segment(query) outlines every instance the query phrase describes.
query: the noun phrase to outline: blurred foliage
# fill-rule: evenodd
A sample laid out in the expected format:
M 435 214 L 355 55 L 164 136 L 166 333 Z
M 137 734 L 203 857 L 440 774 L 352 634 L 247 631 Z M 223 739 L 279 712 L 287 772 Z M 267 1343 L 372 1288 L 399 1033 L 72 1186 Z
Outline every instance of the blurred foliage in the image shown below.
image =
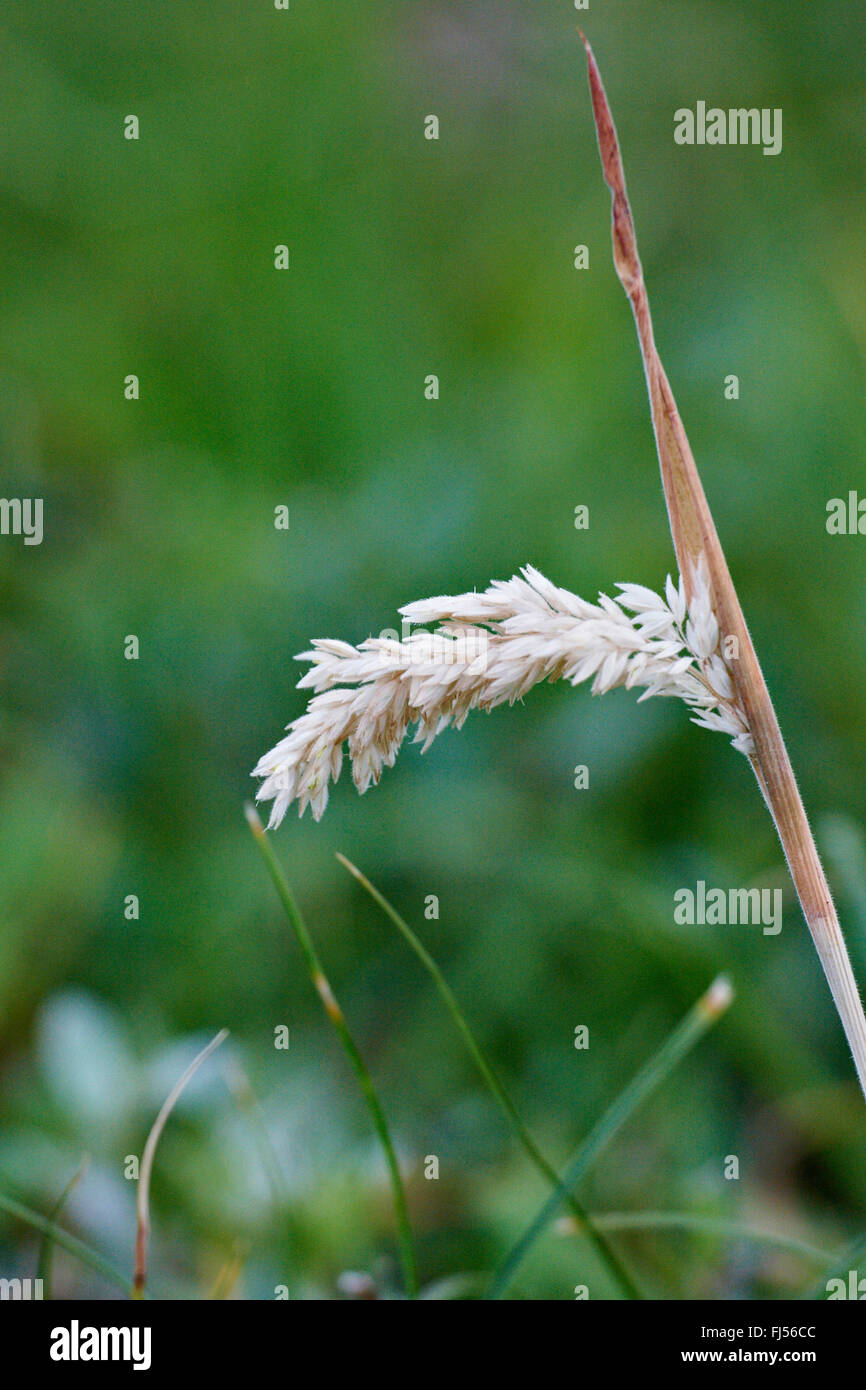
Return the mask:
M 819 0 L 611 0 L 578 17 L 567 0 L 467 0 L 257 3 L 6 0 L 0 54 L 0 445 L 2 496 L 45 498 L 44 544 L 0 538 L 0 1185 L 46 1212 L 88 1150 L 93 1161 L 66 1204 L 64 1221 L 129 1269 L 135 1189 L 122 1175 L 169 1087 L 199 1044 L 224 1024 L 259 1101 L 283 1188 L 275 1194 L 250 1113 L 237 1105 L 215 1058 L 170 1119 L 154 1171 L 153 1287 L 176 1296 L 202 1296 L 235 1261 L 234 1297 L 333 1296 L 346 1269 L 393 1278 L 393 1224 L 387 1183 L 360 1099 L 306 979 L 240 812 L 254 761 L 303 707 L 293 656 L 319 634 L 358 640 L 393 624 L 401 602 L 505 578 L 526 561 L 587 597 L 623 578 L 658 585 L 673 562 L 633 324 L 610 263 L 609 225 L 575 20 L 592 38 L 617 118 L 659 341 L 809 806 L 818 818 L 856 965 L 865 980 L 866 541 L 825 534 L 825 502 L 864 484 L 866 41 L 859 9 Z M 562 1159 L 720 969 L 739 990 L 733 1011 L 618 1140 L 582 1192 L 591 1211 L 683 1210 L 742 1220 L 835 1248 L 863 1230 L 866 1190 L 863 1109 L 834 1012 L 750 769 L 721 739 L 691 728 L 680 707 L 552 687 L 442 737 L 422 761 L 411 747 L 363 802 L 344 779 L 320 825 L 288 819 L 275 841 L 374 1074 L 406 1165 L 424 1280 L 493 1268 L 543 1197 L 406 945 L 332 858 L 344 850 L 423 934 L 541 1143 Z M 789 1253 L 657 1230 L 616 1239 L 648 1288 L 666 1297 L 787 1296 L 816 1275 Z M 784 931 L 673 926 L 673 890 L 695 882 L 785 887 Z M 675 147 L 673 110 L 697 102 L 784 108 L 784 152 Z M 583 1243 L 550 1234 L 521 1273 L 518 1294 L 562 1298 L 586 1275 L 606 1291 Z M 38 1239 L 2 1218 L 2 1272 L 32 1272 Z M 55 1288 L 80 1297 L 111 1296 L 99 1280 L 57 1251 Z M 423 1180 L 424 1155 L 440 1156 L 440 1182 Z M 574 764 L 590 765 L 590 790 L 573 790 Z M 274 270 L 273 246 L 291 246 L 291 270 Z M 440 374 L 441 400 L 423 399 L 426 373 Z M 590 246 L 590 270 L 572 268 L 575 243 Z M 740 1181 L 723 1181 L 723 1159 L 740 1155 Z M 126 114 L 140 116 L 140 140 L 121 138 Z M 422 138 L 428 112 L 442 121 L 438 143 Z M 425 895 L 439 895 L 440 920 L 423 920 Z M 129 372 L 140 375 L 141 400 L 123 398 Z M 590 530 L 573 528 L 576 504 L 590 506 Z M 740 375 L 740 400 L 722 397 L 729 372 Z M 140 660 L 124 660 L 125 635 L 140 637 Z M 590 1026 L 589 1052 L 572 1047 L 579 1023 Z M 290 1051 L 273 1049 L 277 1025 L 290 1027 Z M 279 504 L 291 507 L 290 531 L 272 525 Z M 126 895 L 139 895 L 140 920 L 124 919 Z

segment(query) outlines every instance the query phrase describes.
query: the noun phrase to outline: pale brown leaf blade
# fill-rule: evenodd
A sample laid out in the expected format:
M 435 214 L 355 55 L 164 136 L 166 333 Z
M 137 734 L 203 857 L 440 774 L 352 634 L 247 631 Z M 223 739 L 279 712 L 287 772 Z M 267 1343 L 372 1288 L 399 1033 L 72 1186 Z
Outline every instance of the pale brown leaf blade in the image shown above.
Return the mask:
M 693 593 L 693 572 L 703 554 L 715 613 L 723 636 L 735 639 L 736 658 L 730 661 L 731 675 L 748 720 L 755 750 L 750 760 L 779 835 L 805 916 L 851 1048 L 861 1086 L 866 1097 L 866 1019 L 834 907 L 773 706 L 736 593 L 673 393 L 657 352 L 617 134 L 598 67 L 590 45 L 581 32 L 587 56 L 590 90 L 603 173 L 612 195 L 612 238 L 614 263 L 634 313 L 646 377 L 656 443 L 673 542 L 690 601 Z

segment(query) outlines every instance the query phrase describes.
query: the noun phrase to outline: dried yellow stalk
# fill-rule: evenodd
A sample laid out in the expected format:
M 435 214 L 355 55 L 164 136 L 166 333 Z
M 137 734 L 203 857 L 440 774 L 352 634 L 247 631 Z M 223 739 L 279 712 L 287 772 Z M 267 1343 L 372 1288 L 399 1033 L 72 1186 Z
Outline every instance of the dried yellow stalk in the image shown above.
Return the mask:
M 617 136 L 599 71 L 589 43 L 582 34 L 587 53 L 590 88 L 603 172 L 612 195 L 612 235 L 615 266 L 634 313 L 648 387 L 656 442 L 673 540 L 689 601 L 700 556 L 704 554 L 713 607 L 723 637 L 736 639 L 729 665 L 741 707 L 745 710 L 754 745 L 750 760 L 780 837 L 797 893 L 846 1035 L 863 1092 L 866 1097 L 866 1019 L 838 920 L 777 719 L 734 587 L 675 400 L 655 346 L 650 311 L 626 188 Z

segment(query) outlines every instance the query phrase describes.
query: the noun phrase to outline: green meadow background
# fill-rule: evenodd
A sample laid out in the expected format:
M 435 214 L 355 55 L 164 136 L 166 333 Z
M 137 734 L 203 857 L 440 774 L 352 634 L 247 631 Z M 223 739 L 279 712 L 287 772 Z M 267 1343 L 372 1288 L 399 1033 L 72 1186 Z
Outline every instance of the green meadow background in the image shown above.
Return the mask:
M 366 1109 L 316 998 L 242 815 L 253 764 L 304 706 L 295 656 L 317 635 L 359 640 L 395 625 L 402 602 L 506 578 L 525 562 L 589 598 L 624 578 L 658 586 L 674 564 L 631 314 L 610 264 L 609 221 L 576 25 L 591 37 L 617 119 L 659 342 L 826 859 L 858 975 L 866 981 L 866 539 L 826 534 L 826 501 L 865 486 L 866 35 L 858 8 L 817 0 L 596 0 L 580 15 L 568 0 L 292 1 L 287 13 L 265 0 L 6 2 L 0 22 L 0 494 L 45 499 L 43 545 L 0 537 L 0 1194 L 47 1213 L 87 1152 L 91 1159 L 60 1220 L 125 1271 L 131 1270 L 136 1186 L 123 1172 L 189 1057 L 223 1025 L 232 1034 L 170 1118 L 154 1167 L 151 1291 L 160 1297 L 207 1298 L 219 1279 L 235 1298 L 335 1298 L 346 1271 L 371 1271 L 384 1292 L 400 1288 L 390 1193 Z M 670 703 L 551 686 L 443 735 L 422 759 L 413 746 L 362 800 L 345 773 L 319 826 L 290 814 L 273 839 L 378 1087 L 404 1164 L 423 1282 L 494 1270 L 544 1196 L 415 958 L 333 856 L 354 859 L 424 937 L 541 1144 L 560 1163 L 719 971 L 731 974 L 737 1003 L 618 1138 L 580 1190 L 591 1212 L 685 1212 L 840 1250 L 866 1229 L 866 1122 L 842 1035 L 748 762 Z M 670 1299 L 790 1298 L 821 1275 L 821 1263 L 750 1238 L 651 1230 L 617 1236 L 617 1248 L 649 1294 Z M 672 112 L 697 102 L 783 108 L 783 150 L 676 147 Z M 697 882 L 784 889 L 784 930 L 674 925 L 673 893 Z M 518 1275 L 515 1297 L 565 1299 L 584 1281 L 598 1298 L 616 1294 L 583 1240 L 551 1231 Z M 26 1223 L 0 1213 L 0 1274 L 33 1275 L 40 1241 Z M 54 1293 L 83 1300 L 118 1296 L 94 1271 L 57 1251 Z M 440 117 L 439 142 L 422 138 L 427 114 Z M 440 376 L 440 400 L 424 400 L 426 374 Z M 590 789 L 574 790 L 575 765 L 589 765 Z M 127 374 L 140 376 L 140 400 L 123 398 Z M 139 141 L 122 138 L 128 113 L 140 118 Z M 290 270 L 273 268 L 278 243 L 290 246 Z M 740 400 L 723 397 L 727 374 L 740 376 Z M 589 269 L 574 270 L 575 244 L 589 246 Z M 238 1067 L 257 1101 L 238 1104 Z M 425 1156 L 439 1157 L 439 1181 L 424 1179 Z M 139 660 L 123 659 L 127 634 L 140 640 Z M 290 507 L 290 530 L 273 527 L 278 505 Z

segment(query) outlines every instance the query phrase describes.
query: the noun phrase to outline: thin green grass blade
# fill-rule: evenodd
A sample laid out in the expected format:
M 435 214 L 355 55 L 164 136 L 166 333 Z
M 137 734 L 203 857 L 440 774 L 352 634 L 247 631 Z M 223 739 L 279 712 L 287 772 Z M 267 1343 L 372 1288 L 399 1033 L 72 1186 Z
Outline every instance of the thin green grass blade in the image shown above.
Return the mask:
M 129 1297 L 133 1297 L 133 1284 L 105 1258 L 49 1219 L 0 1193 L 0 1210 L 29 1225 L 40 1232 L 81 1262 L 91 1268 L 108 1282 L 122 1291 Z
M 37 1266 L 37 1278 L 42 1281 L 42 1296 L 44 1301 L 50 1301 L 51 1295 L 52 1255 L 53 1246 L 51 1236 L 46 1233 L 42 1239 Z M 59 1216 L 70 1194 L 86 1170 L 90 1160 L 89 1154 L 85 1154 L 78 1167 L 64 1187 L 49 1213 L 47 1219 L 53 1224 Z
M 636 1231 L 659 1230 L 689 1231 L 727 1241 L 743 1240 L 755 1244 L 769 1245 L 818 1264 L 826 1264 L 832 1257 L 831 1252 L 777 1232 L 759 1230 L 745 1223 L 680 1212 L 644 1212 L 610 1213 L 593 1213 L 593 1220 L 598 1228 L 607 1231 Z
M 860 1279 L 859 1266 L 861 1261 L 866 1262 L 866 1236 L 855 1242 L 826 1268 L 823 1275 L 802 1295 L 803 1300 L 822 1301 L 827 1300 L 827 1284 L 830 1279 L 837 1278 L 847 1280 L 853 1271 Z
M 350 1032 L 341 1009 L 325 975 L 309 933 L 254 806 L 248 804 L 245 808 L 247 819 L 302 953 L 312 981 L 356 1075 L 384 1154 L 391 1182 L 406 1291 L 410 1299 L 417 1297 L 418 1285 L 416 1261 L 404 1185 L 386 1119 L 368 1070 Z
M 662 1084 L 679 1063 L 729 1007 L 733 999 L 733 991 L 726 977 L 720 976 L 713 982 L 654 1056 L 636 1075 L 584 1140 L 561 1176 L 561 1185 L 570 1190 L 584 1177 L 604 1149 L 645 1100 Z M 558 1190 L 543 1205 L 535 1218 L 508 1255 L 494 1279 L 487 1298 L 496 1299 L 503 1297 L 520 1265 L 562 1204 Z
M 148 1133 L 141 1157 L 137 1191 L 137 1224 L 134 1251 L 134 1276 L 133 1280 L 134 1298 L 143 1298 L 148 1272 L 148 1252 L 151 1228 L 150 1211 L 150 1185 L 154 1162 L 161 1135 L 180 1097 L 188 1084 L 216 1049 L 220 1047 L 229 1035 L 229 1029 L 223 1028 L 195 1057 L 175 1083 L 162 1105 Z
M 392 921 L 431 976 L 435 985 L 483 1079 L 513 1132 L 530 1160 L 546 1181 L 552 1185 L 591 1241 L 598 1255 L 608 1267 L 627 1298 L 640 1299 L 642 1294 L 617 1254 L 589 1217 L 576 1197 L 561 1185 L 557 1172 L 539 1149 L 522 1119 L 510 1095 L 477 1041 L 451 989 L 436 962 L 405 920 L 384 896 L 349 859 L 339 853 L 335 857 L 355 878 Z

